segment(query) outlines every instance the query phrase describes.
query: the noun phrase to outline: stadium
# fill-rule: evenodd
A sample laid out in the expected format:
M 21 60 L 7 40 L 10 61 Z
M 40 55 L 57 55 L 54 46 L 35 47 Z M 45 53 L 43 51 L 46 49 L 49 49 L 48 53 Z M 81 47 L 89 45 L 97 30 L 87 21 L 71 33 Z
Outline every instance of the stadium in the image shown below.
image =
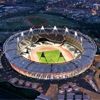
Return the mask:
M 36 79 L 39 80 L 55 80 L 61 80 L 74 77 L 81 74 L 87 70 L 92 66 L 96 52 L 96 46 L 94 42 L 91 38 L 86 35 L 82 34 L 81 32 L 66 28 L 58 28 L 55 26 L 52 28 L 44 28 L 43 26 L 40 28 L 36 28 L 20 32 L 17 33 L 13 35 L 7 39 L 3 46 L 3 49 L 4 55 L 7 60 L 10 64 L 13 69 L 19 73 L 30 78 Z

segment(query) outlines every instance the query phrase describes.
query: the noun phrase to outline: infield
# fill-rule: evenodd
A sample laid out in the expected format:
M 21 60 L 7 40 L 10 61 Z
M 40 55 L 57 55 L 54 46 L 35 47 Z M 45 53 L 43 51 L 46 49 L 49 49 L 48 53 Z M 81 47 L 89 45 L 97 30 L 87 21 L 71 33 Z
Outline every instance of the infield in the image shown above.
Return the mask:
M 51 50 L 51 51 L 37 52 L 37 54 L 38 58 L 41 63 L 61 63 L 65 62 L 65 59 L 61 52 L 58 50 Z

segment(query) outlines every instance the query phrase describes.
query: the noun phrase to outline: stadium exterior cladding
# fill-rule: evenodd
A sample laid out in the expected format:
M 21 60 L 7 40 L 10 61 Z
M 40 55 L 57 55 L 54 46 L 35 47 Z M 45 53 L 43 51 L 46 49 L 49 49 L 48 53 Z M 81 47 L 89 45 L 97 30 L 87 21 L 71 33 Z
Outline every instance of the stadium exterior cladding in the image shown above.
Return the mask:
M 22 38 L 21 34 L 22 32 L 11 36 L 4 44 L 3 49 L 5 55 L 7 59 L 11 65 L 11 67 L 17 71 L 18 72 L 24 75 L 35 79 L 46 80 L 57 80 L 70 78 L 80 74 L 84 72 L 91 67 L 92 63 L 93 63 L 94 57 L 95 56 L 97 47 L 96 46 L 93 40 L 86 35 L 83 34 L 77 31 L 78 35 L 79 36 L 75 37 L 75 31 L 71 30 L 65 33 L 65 30 L 61 28 L 58 28 L 58 30 L 54 30 L 51 28 L 44 28 L 46 29 L 41 31 L 41 29 L 39 28 L 36 29 L 31 30 L 33 31 L 26 30 L 28 31 L 23 31 L 24 36 Z M 42 33 L 46 38 L 49 38 L 50 35 L 54 35 L 53 39 L 51 38 L 49 39 L 53 40 L 55 36 L 55 41 L 54 42 L 58 39 L 58 42 L 62 43 L 61 42 L 58 38 L 56 38 L 59 34 L 60 35 L 64 38 L 65 35 L 66 37 L 66 42 L 67 42 L 72 45 L 81 50 L 81 52 L 82 52 L 80 57 L 68 62 L 63 63 L 59 64 L 44 64 L 36 62 L 31 61 L 27 59 L 20 55 L 19 51 L 18 50 L 18 43 L 17 39 L 18 37 L 20 38 L 19 42 L 20 44 L 20 40 L 24 39 L 23 38 L 28 36 L 29 34 L 32 35 L 37 35 L 42 37 Z M 80 41 L 80 38 L 82 38 L 82 41 Z

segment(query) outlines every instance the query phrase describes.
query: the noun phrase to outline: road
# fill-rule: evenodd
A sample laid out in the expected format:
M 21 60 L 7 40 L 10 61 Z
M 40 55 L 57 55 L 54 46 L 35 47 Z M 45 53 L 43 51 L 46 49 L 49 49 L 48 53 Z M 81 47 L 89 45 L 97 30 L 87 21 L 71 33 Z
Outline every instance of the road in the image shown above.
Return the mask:
M 45 95 L 52 98 L 50 99 L 52 100 L 59 100 L 57 99 L 58 89 L 58 85 L 56 84 L 50 84 L 50 86 Z
M 89 97 L 90 95 L 91 100 L 100 100 L 100 94 L 90 91 L 81 87 L 80 86 L 80 91 L 88 95 Z

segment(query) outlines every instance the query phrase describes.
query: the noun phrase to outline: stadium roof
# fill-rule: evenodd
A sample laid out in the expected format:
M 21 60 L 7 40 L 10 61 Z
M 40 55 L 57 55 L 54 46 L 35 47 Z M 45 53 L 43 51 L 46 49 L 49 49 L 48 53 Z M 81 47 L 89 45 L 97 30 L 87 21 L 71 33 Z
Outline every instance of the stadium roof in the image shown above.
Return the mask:
M 36 37 L 44 37 L 55 42 L 58 41 L 61 43 L 61 41 L 65 38 L 62 36 L 65 36 L 66 34 L 66 36 L 70 34 L 70 37 L 74 37 L 74 32 L 71 31 L 71 33 L 65 34 L 65 30 L 63 29 L 58 29 L 58 33 L 57 34 L 53 34 L 52 31 L 52 29 L 45 29 L 46 33 L 45 34 L 41 32 L 41 29 L 33 29 L 33 31 L 31 34 L 29 31 L 25 31 L 23 32 L 24 36 L 22 38 L 21 33 L 17 33 L 17 34 L 11 36 L 4 44 L 3 49 L 6 57 L 10 63 L 11 64 L 16 65 L 17 67 L 22 69 L 30 73 L 38 73 L 42 74 L 40 73 L 51 74 L 49 75 L 56 73 L 60 73 L 58 74 L 65 73 L 69 73 L 75 70 L 81 70 L 81 69 L 85 71 L 85 70 L 89 68 L 92 63 L 93 62 L 96 51 L 96 46 L 94 42 L 87 36 L 82 34 L 83 33 L 78 33 L 78 35 L 76 39 L 75 37 L 76 41 L 77 41 L 81 42 L 80 41 L 81 36 L 83 40 L 82 43 L 79 43 L 82 45 L 83 51 L 81 57 L 73 60 L 72 61 L 59 64 L 44 64 L 31 61 L 27 59 L 20 55 L 20 53 L 18 49 L 18 43 L 17 38 L 22 39 L 28 36 L 28 35 L 32 35 L 32 41 L 37 40 Z M 81 71 L 80 73 L 82 73 Z M 72 76 L 74 76 L 73 74 Z M 70 30 L 69 31 L 70 33 Z M 20 41 L 19 42 L 20 44 Z

